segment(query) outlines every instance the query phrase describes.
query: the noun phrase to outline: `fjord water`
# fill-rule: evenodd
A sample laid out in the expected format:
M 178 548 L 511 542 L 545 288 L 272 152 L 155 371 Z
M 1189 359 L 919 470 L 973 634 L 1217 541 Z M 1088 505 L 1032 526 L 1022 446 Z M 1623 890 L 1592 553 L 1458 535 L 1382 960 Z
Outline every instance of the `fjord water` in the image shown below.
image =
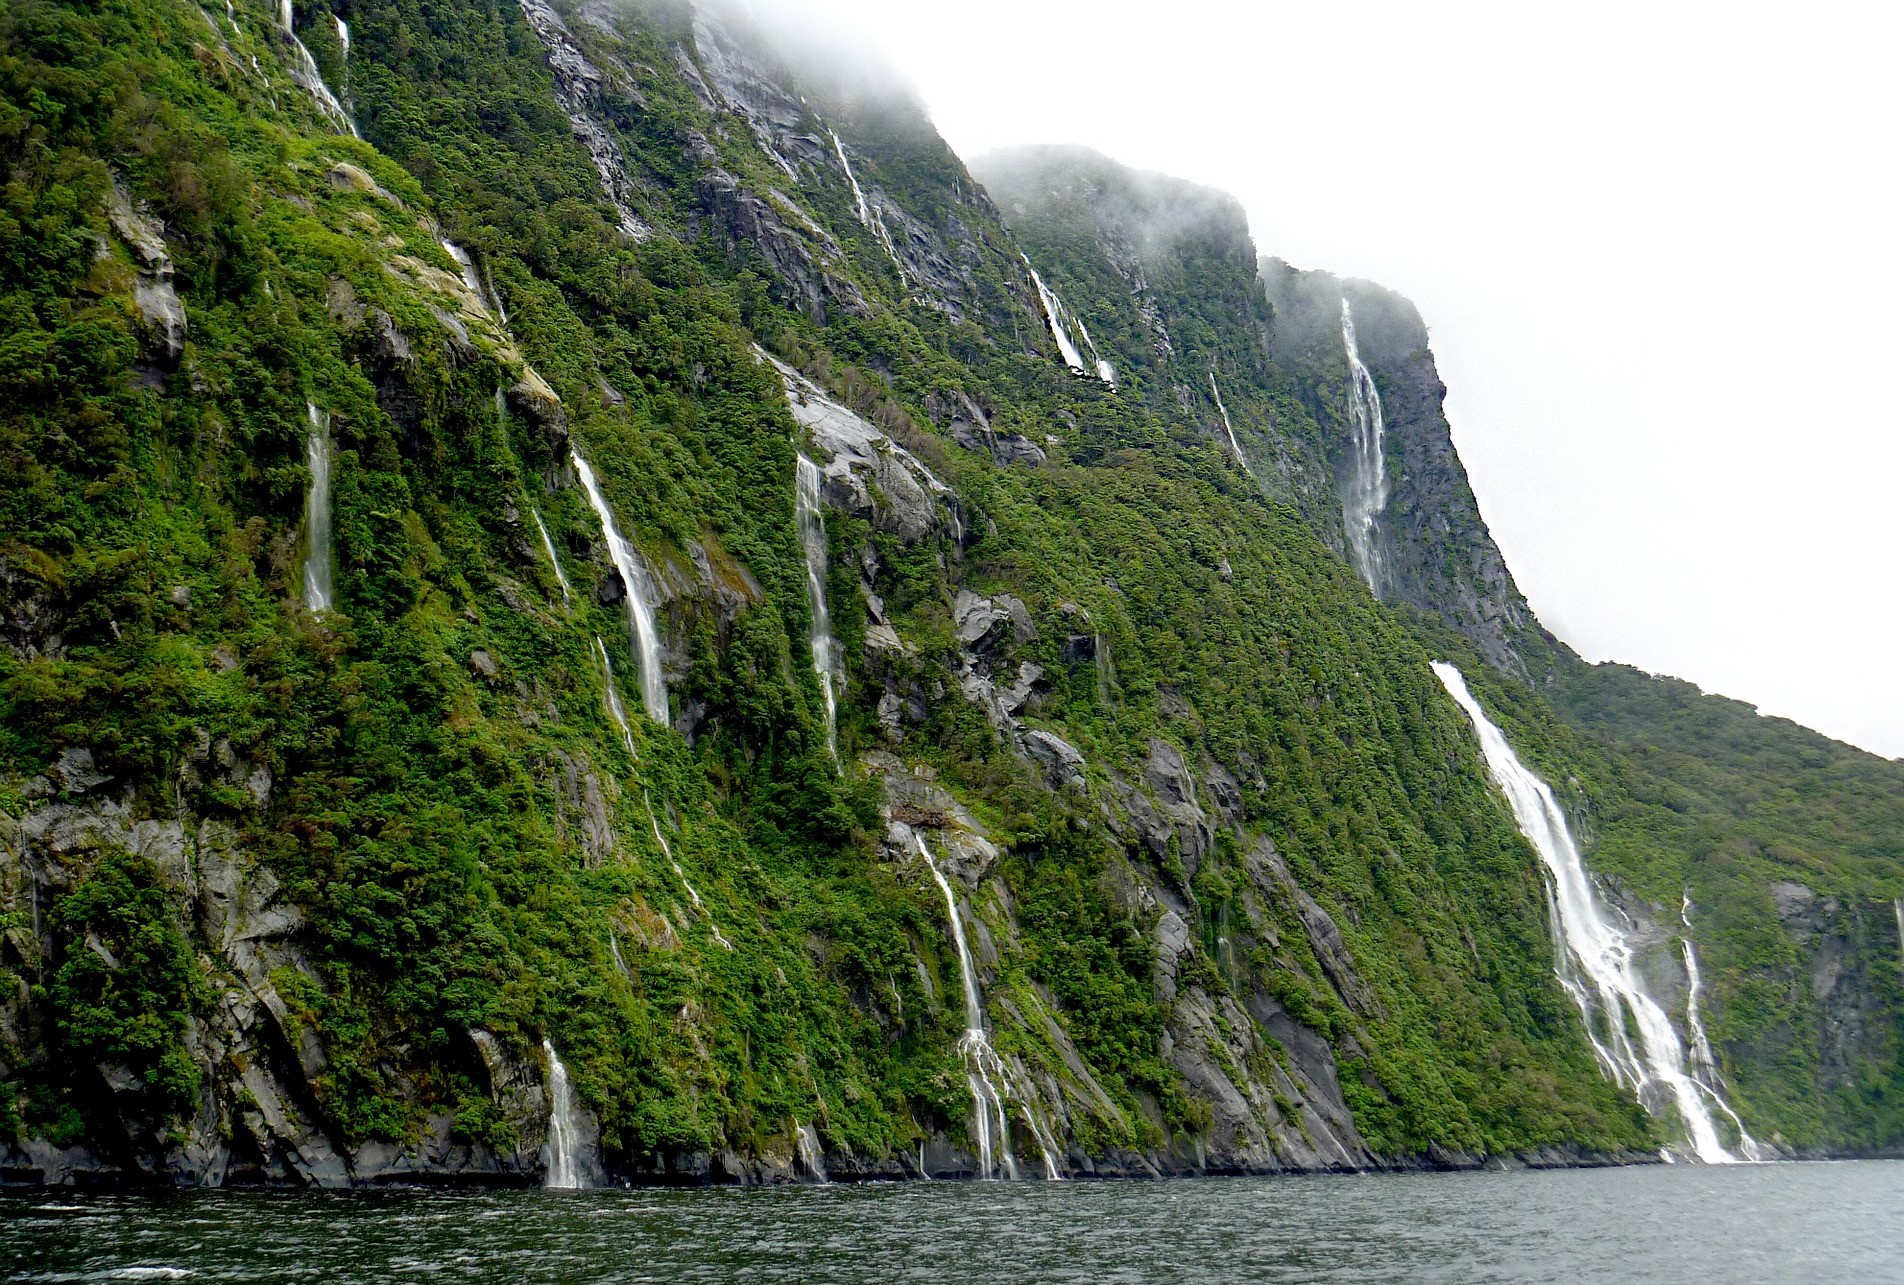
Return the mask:
M 216 1192 L 163 1196 L 29 1193 L 0 1195 L 0 1260 L 12 1281 L 128 1280 L 386 1282 L 420 1279 L 535 1283 L 781 1281 L 859 1282 L 993 1280 L 1068 1282 L 1346 1281 L 1668 1283 L 1904 1280 L 1904 1161 L 1811 1164 L 1082 1183 L 929 1183 L 704 1190 L 276 1193 Z

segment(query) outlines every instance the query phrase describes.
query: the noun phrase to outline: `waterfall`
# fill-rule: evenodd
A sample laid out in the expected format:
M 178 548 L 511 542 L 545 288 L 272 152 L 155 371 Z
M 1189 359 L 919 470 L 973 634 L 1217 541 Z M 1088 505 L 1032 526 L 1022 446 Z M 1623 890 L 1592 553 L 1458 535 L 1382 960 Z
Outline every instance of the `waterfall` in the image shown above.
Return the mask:
M 820 681 L 825 704 L 827 745 L 830 753 L 837 763 L 835 672 L 837 648 L 832 634 L 825 588 L 827 548 L 820 498 L 821 473 L 816 464 L 803 453 L 796 453 L 796 519 L 805 557 L 808 593 L 811 617 L 810 646 L 814 670 Z
M 572 603 L 572 588 L 566 576 L 550 536 L 538 511 L 532 507 L 531 512 L 542 542 L 561 589 L 565 605 Z
M 333 583 L 330 486 L 331 480 L 331 444 L 329 434 L 329 415 L 307 401 L 307 416 L 310 426 L 307 442 L 307 462 L 311 477 L 305 505 L 306 553 L 303 568 L 304 602 L 308 610 L 317 614 L 330 610 L 334 604 Z
M 1904 975 L 1904 898 L 1899 898 L 1894 901 L 1894 909 L 1897 923 L 1900 948 L 1900 972 Z
M 595 641 L 604 672 L 606 704 L 612 720 L 616 724 L 624 744 L 632 759 L 639 759 L 637 753 L 626 711 L 614 678 L 614 674 L 607 650 L 601 638 L 597 634 Z
M 545 1037 L 543 1047 L 549 1062 L 549 1084 L 551 1107 L 543 1153 L 545 1161 L 545 1187 L 555 1189 L 576 1189 L 584 1186 L 577 1160 L 578 1130 L 568 1073 L 549 1039 Z
M 340 17 L 333 15 L 333 19 L 343 59 L 347 62 L 350 54 L 351 46 L 351 39 L 347 22 Z
M 1342 334 L 1350 374 L 1351 468 L 1342 499 L 1345 531 L 1355 566 L 1373 593 L 1380 597 L 1388 578 L 1378 521 L 1387 501 L 1384 449 L 1385 428 L 1379 393 L 1370 373 L 1360 358 L 1351 308 L 1345 297 L 1342 301 Z
M 1682 894 L 1681 918 L 1688 935 L 1681 938 L 1682 956 L 1688 979 L 1687 1020 L 1690 1073 L 1694 1081 L 1729 1118 L 1739 1134 L 1739 1149 L 1747 1160 L 1758 1161 L 1765 1158 L 1764 1150 L 1745 1128 L 1742 1121 L 1720 1093 L 1721 1080 L 1712 1047 L 1703 1023 L 1699 999 L 1702 983 L 1696 949 L 1689 935 L 1691 931 L 1689 894 Z
M 349 115 L 325 83 L 312 55 L 295 33 L 292 0 L 279 0 L 279 25 L 293 47 L 294 55 L 291 68 L 291 78 L 310 94 L 324 113 L 345 128 L 353 139 L 361 137 Z
M 1220 394 L 1214 370 L 1208 371 L 1210 387 L 1229 443 L 1237 461 L 1248 472 L 1253 473 L 1234 433 L 1230 418 Z
M 439 237 L 439 244 L 456 264 L 465 285 L 486 308 L 488 303 L 483 285 L 476 272 L 472 258 L 467 252 L 449 239 Z
M 810 1125 L 796 1124 L 795 1139 L 800 1159 L 812 1177 L 822 1184 L 829 1184 L 829 1179 L 823 1161 L 823 1157 L 816 1133 Z
M 644 806 L 649 816 L 654 837 L 689 896 L 694 907 L 708 923 L 712 935 L 719 944 L 731 952 L 735 949 L 724 936 L 681 866 L 673 857 L 671 849 L 658 826 L 658 820 L 645 789 L 643 795 Z
M 669 723 L 668 697 L 663 669 L 662 652 L 655 615 L 655 597 L 651 580 L 636 550 L 619 532 L 592 469 L 573 444 L 570 457 L 598 519 L 613 562 L 623 581 L 626 612 L 640 670 L 641 688 L 645 710 L 654 721 L 665 726 Z
M 896 248 L 881 212 L 877 205 L 868 201 L 853 171 L 842 142 L 836 131 L 829 131 L 836 153 L 848 180 L 856 202 L 856 213 L 861 225 L 875 232 L 898 272 L 902 288 L 908 283 L 907 272 L 897 253 Z
M 979 1177 L 993 1177 L 995 1149 L 1004 1175 L 1015 1180 L 1018 1174 L 999 1084 L 1004 1078 L 1004 1068 L 984 1028 L 981 995 L 972 958 L 966 940 L 962 918 L 952 888 L 931 857 L 922 836 L 914 834 L 918 849 L 946 900 L 953 939 L 957 949 L 963 989 L 966 1027 L 958 1045 L 972 1096 L 979 1151 Z
M 1082 375 L 1092 370 L 1106 384 L 1115 387 L 1115 372 L 1111 364 L 1100 356 L 1082 321 L 1071 312 L 1055 292 L 1046 285 L 1027 257 L 1021 254 L 1040 300 L 1050 331 L 1066 364 L 1073 372 Z M 1086 360 L 1079 346 L 1079 341 L 1090 350 L 1091 364 L 1087 367 Z M 1078 338 L 1074 340 L 1072 332 L 1075 328 Z
M 1457 668 L 1435 661 L 1432 670 L 1474 725 L 1491 777 L 1505 795 L 1521 830 L 1539 854 L 1552 880 L 1551 895 L 1561 981 L 1582 1011 L 1589 1039 L 1601 1062 L 1615 1082 L 1632 1089 L 1650 1112 L 1669 1104 L 1675 1108 L 1693 1154 L 1707 1163 L 1731 1163 L 1738 1159 L 1724 1148 L 1703 1097 L 1721 1101 L 1715 1085 L 1700 1085 L 1686 1073 L 1684 1051 L 1667 1013 L 1644 991 L 1635 968 L 1631 943 L 1604 916 L 1562 811 L 1548 784 L 1522 764 L 1504 735 L 1473 698 Z M 1628 1033 L 1628 1017 L 1640 1036 L 1637 1050 Z M 1745 1138 L 1747 1156 L 1757 1149 Z

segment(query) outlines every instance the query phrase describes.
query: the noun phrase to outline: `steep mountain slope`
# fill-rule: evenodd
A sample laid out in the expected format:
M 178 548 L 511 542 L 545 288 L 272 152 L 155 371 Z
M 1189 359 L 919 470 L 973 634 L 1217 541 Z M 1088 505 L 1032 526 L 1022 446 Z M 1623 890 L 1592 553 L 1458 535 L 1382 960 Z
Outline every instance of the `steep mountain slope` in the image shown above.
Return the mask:
M 1279 367 L 1278 319 L 1235 207 L 1155 184 L 1102 233 L 1000 212 L 902 93 L 781 61 L 741 19 L 686 7 L 370 0 L 325 10 L 25 0 L 0 17 L 6 166 L 0 582 L 0 1074 L 12 1180 L 274 1182 L 636 1180 L 1349 1167 L 1519 1154 L 1540 1162 L 1651 1152 L 1660 1129 L 1604 1078 L 1552 969 L 1542 877 L 1427 662 L 1451 656 L 1542 760 L 1619 773 L 1632 760 L 1613 740 L 1575 733 L 1523 682 L 1550 663 L 1446 450 L 1408 445 L 1446 429 L 1412 309 L 1369 325 L 1377 381 L 1417 362 L 1400 458 L 1422 479 L 1390 544 L 1416 542 L 1400 611 L 1375 600 L 1343 559 L 1328 359 Z M 1897 1058 L 1870 1040 L 1846 1054 L 1868 1080 Z M 1138 235 L 1181 200 L 1174 237 Z M 1897 872 L 1877 851 L 1866 891 Z M 1892 1145 L 1884 1116 L 1858 1145 Z
M 1684 1014 L 1689 986 L 1683 942 L 1693 942 L 1704 959 L 1706 1019 L 1747 1124 L 1761 1137 L 1800 1150 L 1898 1150 L 1900 979 L 1899 857 L 1904 856 L 1904 769 L 1685 685 L 1612 666 L 1588 667 L 1539 627 L 1483 523 L 1451 439 L 1425 327 L 1413 306 L 1382 288 L 1262 259 L 1259 274 L 1270 315 L 1255 368 L 1259 400 L 1231 397 L 1230 425 L 1244 443 L 1275 436 L 1310 444 L 1308 494 L 1326 497 L 1304 513 L 1342 555 L 1354 450 L 1345 312 L 1352 317 L 1357 351 L 1379 391 L 1388 498 L 1376 519 L 1384 601 L 1404 609 L 1434 649 L 1452 658 L 1474 653 L 1462 667 L 1568 802 L 1609 892 L 1635 931 L 1652 989 Z M 1016 234 L 1054 255 L 1054 279 L 1101 282 L 1082 310 L 1095 328 L 1150 295 L 1147 279 L 1113 267 L 1136 260 L 1106 247 L 1148 245 L 1147 272 L 1163 261 L 1249 254 L 1239 212 L 1217 194 L 1159 176 L 1135 174 L 1082 149 L 1034 148 L 980 159 L 978 166 Z M 1190 330 L 1198 324 L 1161 299 L 1155 325 Z

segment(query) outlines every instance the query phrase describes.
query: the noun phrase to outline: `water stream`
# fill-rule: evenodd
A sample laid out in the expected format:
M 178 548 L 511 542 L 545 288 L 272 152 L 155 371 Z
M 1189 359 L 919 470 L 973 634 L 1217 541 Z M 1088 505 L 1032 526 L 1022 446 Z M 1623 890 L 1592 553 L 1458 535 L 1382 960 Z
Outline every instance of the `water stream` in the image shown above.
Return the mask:
M 1687 1073 L 1684 1050 L 1667 1013 L 1645 991 L 1635 968 L 1632 945 L 1604 914 L 1560 806 L 1548 784 L 1522 764 L 1506 738 L 1471 695 L 1460 672 L 1444 662 L 1434 662 L 1432 670 L 1475 727 L 1491 777 L 1506 796 L 1520 829 L 1539 854 L 1550 877 L 1559 978 L 1582 1012 L 1588 1036 L 1605 1070 L 1616 1082 L 1632 1090 L 1649 1111 L 1669 1120 L 1675 1113 L 1691 1155 L 1707 1163 L 1731 1163 L 1740 1160 L 1721 1141 L 1705 1099 L 1724 1104 L 1715 1085 L 1701 1085 Z M 1757 1147 L 1741 1130 L 1741 1150 L 1749 1160 Z M 1639 1038 L 1637 1049 L 1629 1033 L 1629 1019 Z
M 625 747 L 632 759 L 639 759 L 625 707 L 615 681 L 612 665 L 606 647 L 598 634 L 595 639 L 598 654 L 603 666 L 605 699 L 607 708 L 618 729 Z
M 559 1058 L 550 1040 L 545 1037 L 543 1047 L 549 1062 L 549 1086 L 551 1107 L 543 1153 L 545 1164 L 545 1187 L 555 1189 L 577 1189 L 586 1185 L 582 1179 L 577 1157 L 579 1130 L 575 1119 L 573 1099 L 567 1070 Z
M 1342 501 L 1345 531 L 1354 564 L 1369 587 L 1379 598 L 1386 586 L 1387 568 L 1378 522 L 1387 500 L 1384 449 L 1385 430 L 1380 396 L 1372 376 L 1360 358 L 1351 307 L 1345 297 L 1342 301 L 1342 336 L 1350 375 L 1349 404 L 1351 451 L 1349 475 L 1343 487 Z
M 835 683 L 838 664 L 826 596 L 827 544 L 820 499 L 821 475 L 818 466 L 803 453 L 796 453 L 796 519 L 805 558 L 807 585 L 811 617 L 810 646 L 813 668 L 820 681 L 825 704 L 827 744 L 830 755 L 838 762 Z
M 652 832 L 674 872 L 687 892 L 694 907 L 705 919 L 712 935 L 718 944 L 731 952 L 735 948 L 724 936 L 696 890 L 688 879 L 683 868 L 673 857 L 671 848 L 659 827 L 658 820 L 645 789 L 643 795 L 644 806 L 650 819 Z
M 1223 424 L 1228 441 L 1238 463 L 1248 472 L 1253 473 L 1236 437 L 1225 405 L 1221 397 L 1213 368 L 1209 373 L 1210 388 Z
M 836 131 L 829 131 L 836 153 L 851 187 L 856 203 L 856 214 L 862 226 L 874 231 L 898 272 L 902 288 L 908 283 L 908 274 L 896 251 L 896 247 L 879 207 L 868 200 L 852 168 L 843 144 Z
M 307 401 L 307 416 L 310 427 L 307 439 L 307 462 L 311 477 L 305 505 L 306 551 L 303 567 L 304 605 L 313 613 L 328 612 L 334 605 L 331 521 L 331 444 L 329 432 L 329 415 Z
M 592 469 L 576 447 L 571 444 L 571 459 L 599 522 L 610 556 L 623 581 L 625 606 L 631 637 L 639 667 L 644 708 L 651 719 L 665 726 L 669 723 L 668 699 L 660 640 L 656 620 L 656 595 L 647 569 L 636 550 L 620 533 Z
M 572 604 L 572 587 L 564 571 L 551 538 L 538 511 L 532 507 L 531 513 L 544 547 L 561 589 L 565 606 Z

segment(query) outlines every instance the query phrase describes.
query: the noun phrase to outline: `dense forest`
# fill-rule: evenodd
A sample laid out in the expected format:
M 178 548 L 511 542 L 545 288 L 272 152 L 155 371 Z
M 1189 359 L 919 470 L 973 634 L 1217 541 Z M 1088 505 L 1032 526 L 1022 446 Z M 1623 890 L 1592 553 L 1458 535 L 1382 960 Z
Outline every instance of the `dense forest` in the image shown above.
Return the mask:
M 1453 447 L 1422 319 L 1389 291 L 1264 259 L 1230 198 L 1064 148 L 985 158 L 967 171 L 904 88 L 790 54 L 736 13 L 669 3 L 339 0 L 336 9 L 180 0 L 13 0 L 0 27 L 0 1153 L 9 1182 L 540 1182 L 558 1152 L 590 1182 L 1242 1171 L 1651 1159 L 1681 1135 L 1604 1071 L 1556 965 L 1547 876 L 1429 662 L 1450 661 L 1562 803 L 1663 1007 L 1685 1014 L 1692 942 L 1731 1129 L 1789 1155 L 1904 1150 L 1904 769 L 1671 680 L 1581 662 L 1534 619 L 1485 528 Z M 1358 571 L 1343 515 L 1362 369 L 1387 416 L 1379 594 Z

